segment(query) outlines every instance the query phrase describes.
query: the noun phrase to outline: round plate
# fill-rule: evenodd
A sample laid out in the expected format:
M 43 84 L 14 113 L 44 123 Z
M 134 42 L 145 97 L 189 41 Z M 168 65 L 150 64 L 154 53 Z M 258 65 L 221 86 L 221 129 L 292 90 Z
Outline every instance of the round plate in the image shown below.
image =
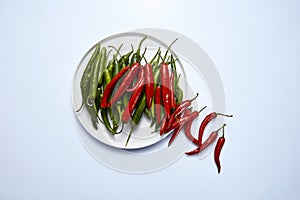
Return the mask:
M 113 135 L 109 133 L 104 125 L 100 123 L 98 125 L 98 131 L 94 128 L 89 114 L 85 108 L 75 113 L 79 121 L 88 133 L 89 133 L 95 138 L 104 143 L 113 147 L 127 149 L 134 149 L 146 147 L 155 143 L 165 138 L 168 134 L 160 136 L 159 132 L 155 131 L 155 126 L 151 127 L 150 128 L 151 120 L 144 115 L 138 125 L 133 131 L 129 143 L 125 146 L 128 135 L 131 130 L 131 123 L 125 123 L 123 130 L 120 134 Z M 160 47 L 163 56 L 168 47 L 167 44 L 152 36 L 146 34 L 131 32 L 127 32 L 125 33 L 117 34 L 106 38 L 100 41 L 101 48 L 106 47 L 108 51 L 112 50 L 113 53 L 109 53 L 108 60 L 113 59 L 113 55 L 116 51 L 110 47 L 113 46 L 117 48 L 122 44 L 122 48 L 119 50 L 121 55 L 131 52 L 132 46 L 134 46 L 136 51 L 141 40 L 146 37 L 146 40 L 142 43 L 141 52 L 146 48 L 145 58 L 150 61 Z M 96 43 L 84 56 L 80 62 L 74 77 L 73 90 L 73 105 L 74 111 L 80 107 L 82 102 L 80 83 L 83 73 L 90 58 L 96 47 Z M 187 97 L 188 92 L 185 76 L 185 72 L 179 59 L 176 66 L 179 74 L 181 74 L 180 85 L 184 92 L 184 97 Z M 169 52 L 175 55 L 175 59 L 178 57 L 171 51 Z M 140 64 L 145 64 L 143 59 Z
M 211 60 L 202 48 L 195 42 L 183 35 L 172 31 L 161 29 L 142 29 L 134 31 L 151 36 L 165 42 L 165 48 L 169 44 L 176 38 L 179 40 L 172 46 L 172 50 L 176 53 L 180 60 L 184 69 L 185 74 L 187 78 L 186 95 L 185 99 L 193 97 L 197 91 L 200 93 L 199 97 L 193 102 L 194 110 L 198 109 L 205 105 L 209 106 L 193 124 L 192 130 L 197 131 L 203 116 L 211 111 L 225 112 L 225 97 L 222 83 L 216 68 Z M 80 121 L 77 113 L 75 113 L 75 123 L 80 140 L 86 149 L 96 160 L 109 167 L 123 172 L 134 173 L 139 173 L 152 172 L 168 166 L 183 155 L 191 143 L 182 132 L 177 138 L 169 148 L 167 145 L 169 136 L 159 142 L 147 147 L 134 150 L 126 150 L 112 147 L 101 142 L 89 133 Z M 213 130 L 223 124 L 223 118 L 217 118 L 211 127 L 209 126 L 206 130 L 205 137 Z M 73 109 L 77 108 L 74 104 L 74 90 L 72 95 L 73 103 Z M 127 35 L 132 33 L 123 33 Z M 201 157 L 206 156 L 202 154 Z

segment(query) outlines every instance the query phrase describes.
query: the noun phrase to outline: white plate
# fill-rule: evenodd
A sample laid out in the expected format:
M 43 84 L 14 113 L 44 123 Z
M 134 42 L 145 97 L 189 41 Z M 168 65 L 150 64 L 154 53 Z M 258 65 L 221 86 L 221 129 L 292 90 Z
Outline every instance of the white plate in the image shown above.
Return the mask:
M 79 121 L 89 134 L 90 134 L 95 138 L 104 143 L 113 147 L 127 149 L 134 149 L 146 147 L 155 143 L 161 140 L 168 135 L 160 136 L 158 132 L 152 133 L 155 131 L 154 126 L 150 129 L 151 120 L 144 116 L 141 120 L 139 124 L 134 130 L 127 146 L 125 146 L 126 141 L 131 128 L 130 123 L 125 124 L 124 128 L 121 134 L 112 135 L 107 130 L 103 124 L 99 123 L 98 126 L 98 131 L 93 127 L 90 116 L 86 109 L 83 109 L 79 112 L 75 112 L 76 115 Z M 165 43 L 152 36 L 140 33 L 127 32 L 124 33 L 113 35 L 100 41 L 101 47 L 105 47 L 109 50 L 113 50 L 109 55 L 108 60 L 113 59 L 112 55 L 116 52 L 108 46 L 118 47 L 123 43 L 120 53 L 122 55 L 131 51 L 133 45 L 137 49 L 140 41 L 145 37 L 147 38 L 142 45 L 141 52 L 143 52 L 145 47 L 148 47 L 145 55 L 146 59 L 150 60 L 154 56 L 160 46 L 163 55 L 168 47 Z M 80 81 L 84 70 L 91 56 L 95 49 L 96 43 L 83 57 L 79 64 L 74 77 L 73 90 L 73 107 L 74 111 L 80 107 L 82 100 L 80 86 Z M 176 64 L 178 73 L 182 76 L 180 83 L 180 87 L 184 90 L 184 98 L 186 98 L 188 93 L 187 85 L 185 81 L 185 74 L 180 61 Z M 175 57 L 177 56 L 171 51 Z M 144 60 L 140 63 L 143 64 Z
M 190 87 L 187 98 L 192 97 L 196 92 L 200 92 L 200 97 L 193 103 L 200 108 L 204 105 L 208 105 L 208 109 L 193 123 L 193 129 L 196 133 L 202 118 L 203 120 L 203 115 L 211 111 L 225 112 L 225 97 L 222 83 L 216 68 L 211 60 L 202 48 L 195 42 L 183 35 L 172 31 L 161 29 L 142 29 L 134 31 L 154 36 L 169 45 L 175 38 L 179 38 L 172 48 L 182 62 L 188 81 Z M 79 120 L 76 112 L 75 114 L 75 123 L 80 140 L 88 152 L 97 160 L 103 164 L 119 171 L 131 173 L 139 173 L 152 172 L 163 168 L 171 164 L 183 155 L 186 150 L 195 148 L 193 147 L 188 148 L 191 143 L 185 136 L 183 133 L 179 134 L 173 144 L 169 147 L 167 147 L 168 138 L 148 147 L 136 150 L 125 150 L 108 146 L 91 136 Z M 223 124 L 223 118 L 217 118 L 211 127 L 206 130 L 206 136 L 213 130 Z M 74 107 L 74 92 L 72 95 Z M 202 154 L 201 157 L 206 156 Z

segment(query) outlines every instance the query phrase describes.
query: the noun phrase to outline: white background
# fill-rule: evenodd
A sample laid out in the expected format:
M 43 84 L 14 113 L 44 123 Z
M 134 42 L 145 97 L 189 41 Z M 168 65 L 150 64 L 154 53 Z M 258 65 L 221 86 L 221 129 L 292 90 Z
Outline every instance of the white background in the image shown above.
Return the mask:
M 0 199 L 121 199 L 263 199 L 299 199 L 300 157 L 299 145 L 300 137 L 299 79 L 300 71 L 300 17 L 299 12 L 300 4 L 296 1 L 149 1 L 141 0 L 119 1 L 18 1 L 1 0 L 0 5 L 0 56 L 1 60 L 0 75 L 1 108 L 0 145 Z M 222 152 L 222 175 L 217 175 L 212 155 L 202 161 L 184 156 L 170 167 L 154 173 L 139 175 L 121 173 L 101 165 L 88 154 L 81 144 L 74 127 L 70 91 L 73 76 L 78 63 L 84 54 L 94 43 L 107 36 L 115 33 L 148 27 L 170 29 L 186 35 L 202 46 L 214 62 L 222 78 L 226 94 L 227 110 L 235 115 L 226 130 L 227 141 Z

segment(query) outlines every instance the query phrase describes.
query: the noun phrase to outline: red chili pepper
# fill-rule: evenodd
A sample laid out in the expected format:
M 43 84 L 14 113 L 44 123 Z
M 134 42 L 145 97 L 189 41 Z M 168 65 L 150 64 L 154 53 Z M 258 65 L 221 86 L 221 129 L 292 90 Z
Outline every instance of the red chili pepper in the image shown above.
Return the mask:
M 224 131 L 224 127 L 223 129 L 223 135 L 218 139 L 214 152 L 214 157 L 215 163 L 217 167 L 218 171 L 219 174 L 221 170 L 220 158 L 220 154 L 225 142 Z
M 154 93 L 154 79 L 153 70 L 151 64 L 147 64 L 144 66 L 145 74 L 145 85 L 146 99 L 146 103 L 148 110 L 151 106 L 151 104 Z
M 228 117 L 234 117 L 231 115 L 229 115 L 213 112 L 209 114 L 208 114 L 202 122 L 199 128 L 198 139 L 199 144 L 198 145 L 200 149 L 202 144 L 202 139 L 205 127 L 206 127 L 208 123 L 214 119 L 219 115 L 225 116 Z
M 135 62 L 131 67 L 129 72 L 120 85 L 111 100 L 108 104 L 107 106 L 109 107 L 117 101 L 124 93 L 132 82 L 138 72 L 140 68 L 140 63 Z
M 198 96 L 198 92 L 197 94 L 194 98 L 190 100 L 186 100 L 182 102 L 177 106 L 175 110 L 170 117 L 170 118 L 168 121 L 167 118 L 164 118 L 160 131 L 160 135 L 162 135 L 165 131 L 167 129 L 171 126 L 175 118 L 177 118 L 180 114 L 181 116 L 182 112 L 190 106 L 192 101 L 196 99 Z M 204 109 L 207 107 L 205 106 L 203 109 Z
M 173 142 L 182 129 L 184 127 L 186 123 L 183 123 L 183 124 L 175 129 L 169 141 L 168 146 L 170 146 Z M 190 110 L 186 110 L 184 114 L 184 116 L 185 116 L 191 113 L 191 112 Z
M 162 93 L 162 98 L 165 111 L 168 120 L 170 117 L 171 106 L 170 103 L 170 91 L 169 86 L 170 88 L 169 72 L 168 65 L 165 63 L 163 63 L 160 68 L 160 72 Z
M 108 84 L 105 88 L 103 95 L 103 97 L 100 104 L 100 108 L 104 108 L 108 107 L 108 102 L 110 95 L 111 95 L 114 88 L 117 83 L 120 79 L 130 68 L 130 66 L 128 66 L 123 69 L 115 76 L 113 78 Z
M 140 70 L 140 72 L 137 79 L 136 84 L 131 88 L 129 88 L 125 91 L 129 92 L 133 92 L 138 89 L 138 88 L 144 84 L 144 70 Z
M 170 102 L 171 108 L 173 111 L 176 107 L 176 103 L 174 89 L 174 71 L 171 72 L 170 83 Z
M 180 126 L 187 121 L 189 121 L 198 117 L 199 116 L 199 112 L 197 111 L 193 111 L 193 112 L 186 116 L 184 116 L 173 122 L 170 127 L 169 127 L 164 131 L 167 132 L 168 132 Z
M 199 153 L 209 146 L 211 144 L 216 140 L 218 135 L 218 131 L 222 129 L 227 125 L 225 123 L 222 127 L 217 130 L 212 132 L 209 136 L 201 146 L 202 147 L 197 147 L 197 148 L 191 151 L 185 153 L 185 154 L 190 155 L 198 154 Z M 196 138 L 195 140 L 197 140 L 192 142 L 195 144 L 197 144 L 198 140 Z M 188 125 L 187 123 L 186 127 Z
M 155 93 L 155 108 L 156 116 L 157 124 L 159 124 L 161 119 L 160 120 L 161 112 L 160 114 L 161 102 L 161 86 L 159 85 L 157 85 Z
M 124 122 L 128 122 L 130 118 L 132 115 L 133 111 L 136 107 L 139 97 L 140 97 L 144 87 L 143 83 L 138 89 L 133 92 L 127 105 L 122 115 L 122 121 Z
M 196 138 L 195 139 L 191 133 L 191 127 L 194 119 L 192 119 L 186 123 L 185 128 L 185 134 L 189 140 L 198 145 L 198 140 Z

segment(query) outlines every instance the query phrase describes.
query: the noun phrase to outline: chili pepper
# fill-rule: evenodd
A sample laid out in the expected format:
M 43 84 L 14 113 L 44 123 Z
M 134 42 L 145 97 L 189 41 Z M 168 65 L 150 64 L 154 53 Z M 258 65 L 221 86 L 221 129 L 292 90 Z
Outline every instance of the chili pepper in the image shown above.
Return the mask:
M 204 118 L 204 119 L 201 124 L 199 128 L 198 139 L 198 143 L 199 141 L 198 145 L 200 149 L 202 144 L 202 139 L 205 127 L 206 127 L 208 123 L 214 119 L 219 115 L 225 116 L 228 117 L 233 117 L 233 115 L 229 115 L 213 112 L 209 114 Z
M 194 143 L 198 144 L 198 140 L 194 138 L 192 134 L 191 133 L 191 127 L 194 119 L 189 120 L 187 123 L 186 121 L 185 130 L 185 134 L 189 140 L 193 142 Z M 191 111 L 187 111 L 189 115 L 189 113 Z
M 108 85 L 112 78 L 112 71 L 111 70 L 107 68 L 107 70 L 106 68 L 103 72 L 104 79 L 105 81 L 104 88 Z
M 155 108 L 156 116 L 157 124 L 159 124 L 161 119 L 160 120 L 161 114 L 160 110 L 161 104 L 161 86 L 159 85 L 157 85 L 155 93 Z
M 106 53 L 106 49 L 104 46 L 101 50 L 101 54 L 98 55 L 94 64 L 91 69 L 91 77 L 89 91 L 88 101 L 88 105 L 92 106 L 94 103 L 96 97 L 98 82 L 98 78 L 99 72 L 101 65 L 102 56 Z
M 132 92 L 136 90 L 144 84 L 144 71 L 145 70 L 141 69 L 138 76 L 137 80 L 135 84 L 132 88 L 129 88 L 125 91 L 129 92 Z
M 114 64 L 113 77 L 117 75 L 120 71 L 121 67 L 119 62 L 118 61 L 116 57 L 116 55 L 114 55 Z
M 154 94 L 156 90 L 156 86 L 159 84 L 160 70 L 160 69 L 156 63 L 153 65 L 154 77 Z M 152 117 L 154 118 L 155 108 L 155 101 L 152 101 L 152 105 L 150 111 Z M 155 97 L 155 94 L 154 95 Z
M 134 129 L 139 123 L 142 116 L 144 110 L 146 106 L 146 98 L 145 94 L 143 94 L 140 101 L 139 100 L 139 104 L 138 104 L 134 114 L 133 113 L 131 124 L 131 129 L 126 142 L 125 146 L 127 146 L 128 143 L 130 139 L 132 133 Z
M 152 98 L 154 94 L 154 79 L 153 70 L 151 64 L 147 63 L 144 67 L 145 77 L 145 84 L 146 100 L 146 104 L 148 109 L 150 108 L 152 100 Z
M 193 111 L 193 112 L 186 116 L 180 118 L 176 121 L 171 124 L 171 126 L 166 129 L 165 132 L 168 132 L 180 126 L 187 121 L 189 121 L 193 119 L 198 117 L 199 116 L 199 112 L 197 111 Z
M 182 125 L 176 128 L 175 129 L 169 141 L 168 146 L 170 146 L 173 142 L 182 129 L 185 125 L 187 123 L 183 123 Z M 185 117 L 187 115 L 190 114 L 191 111 L 190 110 L 186 110 L 184 114 Z
M 167 129 L 171 126 L 175 118 L 178 116 L 186 109 L 190 106 L 192 101 L 196 99 L 198 96 L 198 92 L 197 94 L 194 98 L 190 100 L 186 100 L 184 101 L 179 105 L 177 107 L 173 113 L 172 114 L 169 120 L 166 119 L 168 118 L 164 118 L 160 131 L 160 135 L 162 135 L 165 131 Z M 205 106 L 206 107 L 202 108 L 200 112 L 207 107 Z
M 117 101 L 126 91 L 130 84 L 133 80 L 140 69 L 140 65 L 139 63 L 135 63 L 131 66 L 130 70 L 126 76 L 123 80 L 119 87 L 117 89 L 114 95 L 111 100 L 108 104 L 107 107 L 109 107 Z
M 98 72 L 101 66 L 100 65 L 102 59 L 103 49 L 102 47 L 101 53 L 95 58 L 95 61 L 92 66 L 89 79 L 86 80 L 86 84 L 84 89 L 85 91 L 84 92 L 86 96 L 85 100 L 86 98 L 85 106 L 87 110 L 91 117 L 93 124 L 95 124 L 98 122 L 98 118 L 100 122 L 101 122 L 100 118 L 99 118 L 95 103 L 95 98 L 96 100 L 98 81 L 97 82 Z
M 107 110 L 109 109 L 104 108 L 102 109 L 101 110 L 101 116 L 103 120 L 105 126 L 109 132 L 113 134 L 117 134 L 122 132 L 122 130 L 121 130 L 118 132 L 111 127 L 108 117 L 108 113 Z
M 162 99 L 163 103 L 167 118 L 168 120 L 170 117 L 170 98 L 170 92 L 169 87 L 170 83 L 169 78 L 169 74 L 168 65 L 165 63 L 163 63 L 160 68 L 161 87 L 162 89 Z
M 135 90 L 131 96 L 131 97 L 123 113 L 122 117 L 122 121 L 127 123 L 130 118 L 133 112 L 133 111 L 137 104 L 138 100 L 140 97 L 144 87 L 142 86 L 144 85 L 140 86 L 137 90 Z
M 130 64 L 129 62 L 131 54 L 133 53 L 133 50 L 129 52 L 121 57 L 118 62 L 121 64 L 121 68 L 124 68 Z
M 111 51 L 108 52 L 108 54 L 106 54 L 106 49 L 104 46 L 101 50 L 101 57 L 102 55 L 100 66 L 98 70 L 97 83 L 101 84 L 103 78 L 102 76 L 103 72 L 106 67 L 107 57 L 110 53 Z
M 107 85 L 111 82 L 112 78 L 112 70 L 108 68 L 104 70 L 103 74 L 104 78 L 104 82 L 103 86 L 105 89 Z M 109 114 L 110 118 L 113 122 L 114 131 L 117 127 L 116 126 L 120 123 L 117 120 L 117 118 L 119 117 L 115 116 L 114 111 L 115 107 L 110 107 L 109 110 Z
M 191 106 L 192 101 L 194 101 L 198 96 L 198 92 L 195 97 L 189 100 L 186 100 L 182 102 L 177 106 L 175 110 L 172 114 L 169 120 L 169 125 L 168 123 L 169 127 L 173 122 L 174 119 L 179 115 L 186 109 L 190 106 Z M 163 130 L 167 128 L 166 126 L 161 128 L 164 129 L 161 131 L 165 131 Z M 205 106 L 203 109 L 204 109 L 207 107 Z
M 190 106 L 191 106 L 192 101 L 193 101 L 197 98 L 199 94 L 197 93 L 196 92 L 196 96 L 189 100 L 186 100 L 180 103 L 176 108 L 174 112 L 174 116 L 175 116 L 181 113 L 187 108 Z
M 201 146 L 202 147 L 197 147 L 197 148 L 191 151 L 185 153 L 185 154 L 190 155 L 198 154 L 199 153 L 209 146 L 211 144 L 217 139 L 218 133 L 218 132 L 226 126 L 226 125 L 225 123 L 222 127 L 217 130 L 212 132 L 209 136 Z M 192 138 L 192 140 L 190 139 L 193 143 L 197 145 L 198 144 L 198 140 L 196 139 L 190 134 Z M 188 126 L 187 124 L 186 127 Z
M 218 171 L 219 174 L 221 170 L 220 158 L 220 154 L 225 142 L 224 131 L 224 126 L 223 128 L 223 133 L 221 137 L 219 138 L 215 147 L 214 153 L 214 157 L 215 163 L 217 167 Z
M 82 109 L 83 105 L 87 102 L 88 93 L 88 89 L 91 75 L 91 69 L 93 64 L 95 60 L 98 55 L 100 48 L 100 44 L 99 42 L 96 46 L 96 48 L 93 53 L 83 73 L 80 83 L 81 92 L 82 96 L 82 102 L 80 107 L 75 111 L 78 112 Z
M 183 92 L 181 88 L 179 87 L 178 86 L 177 90 L 176 94 L 177 93 L 176 103 L 179 104 L 182 102 L 183 96 Z
M 171 110 L 174 110 L 176 107 L 175 97 L 174 90 L 174 71 L 171 72 L 170 83 L 170 102 Z
M 109 98 L 116 84 L 119 80 L 130 68 L 130 66 L 128 66 L 124 68 L 108 83 L 108 84 L 105 88 L 103 95 L 103 98 L 100 105 L 100 108 L 106 108 L 108 103 Z
M 172 123 L 171 126 L 170 126 L 164 131 L 167 132 L 168 132 L 174 129 L 175 128 L 179 127 L 181 124 L 187 121 L 189 121 L 198 117 L 200 112 L 202 112 L 206 107 L 205 105 L 203 108 L 198 111 L 194 111 L 190 113 L 190 114 L 179 118 Z

